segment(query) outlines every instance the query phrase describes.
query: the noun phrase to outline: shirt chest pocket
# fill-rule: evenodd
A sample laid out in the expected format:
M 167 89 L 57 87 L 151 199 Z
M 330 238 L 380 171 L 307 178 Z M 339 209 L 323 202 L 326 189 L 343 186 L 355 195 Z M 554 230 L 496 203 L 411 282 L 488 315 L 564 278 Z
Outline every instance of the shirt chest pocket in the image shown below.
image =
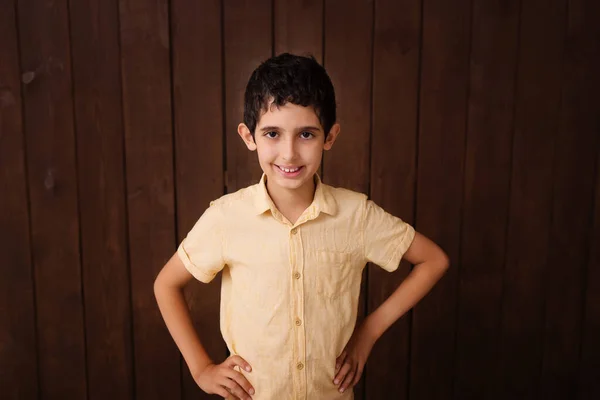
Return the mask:
M 315 257 L 315 288 L 318 293 L 329 298 L 335 298 L 348 292 L 352 284 L 353 275 L 352 270 L 351 255 L 347 253 L 324 251 L 317 251 Z

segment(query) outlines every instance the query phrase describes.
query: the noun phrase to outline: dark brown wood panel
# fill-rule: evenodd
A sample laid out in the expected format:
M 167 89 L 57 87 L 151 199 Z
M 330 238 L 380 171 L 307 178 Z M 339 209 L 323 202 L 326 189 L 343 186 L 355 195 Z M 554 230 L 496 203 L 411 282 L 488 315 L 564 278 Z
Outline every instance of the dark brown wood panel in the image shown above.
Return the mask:
M 225 108 L 226 150 L 227 189 L 230 193 L 258 182 L 262 174 L 258 161 L 256 153 L 249 151 L 237 133 L 238 124 L 243 121 L 243 100 L 245 88 L 249 78 L 254 69 L 262 62 L 271 57 L 273 52 L 272 17 L 272 5 L 270 0 L 233 0 L 224 2 L 224 46 Z
M 418 304 L 413 312 L 410 399 L 451 399 L 454 372 L 457 293 L 459 271 L 460 217 L 463 194 L 464 163 L 470 29 L 470 1 L 466 0 L 452 3 L 441 0 L 435 0 L 423 5 L 421 68 L 417 178 L 416 221 L 417 230 L 436 242 L 446 251 L 451 261 L 450 269 L 429 295 Z
M 481 0 L 474 0 L 472 8 L 469 96 L 462 223 L 458 318 L 457 325 L 457 366 L 454 396 L 460 399 L 479 399 L 489 397 L 495 392 L 497 376 L 496 372 L 503 285 L 504 260 L 510 187 L 515 77 L 518 43 L 519 2 L 515 0 L 500 3 Z
M 324 0 L 278 0 L 274 2 L 274 32 L 275 54 L 280 54 L 286 52 L 299 55 L 313 55 L 321 64 L 323 57 L 323 18 Z
M 223 167 L 224 131 L 223 123 L 222 64 L 222 14 L 221 2 L 217 0 L 194 2 L 176 0 L 171 3 L 171 33 L 173 72 L 173 99 L 174 103 L 177 212 L 178 244 L 182 241 L 212 200 L 224 195 Z M 219 274 L 216 279 L 208 285 L 194 281 L 187 287 L 185 293 L 196 329 L 204 346 L 215 363 L 226 359 L 227 350 L 220 333 L 219 305 L 221 279 Z M 205 394 L 198 386 L 190 374 L 188 367 L 182 359 L 183 399 L 207 399 L 216 397 Z
M 549 262 L 546 276 L 546 313 L 543 361 L 540 398 L 549 399 L 562 399 L 571 397 L 576 393 L 579 376 L 580 346 L 585 298 L 585 280 L 589 251 L 588 246 L 591 230 L 590 218 L 593 204 L 595 163 L 599 141 L 598 128 L 598 70 L 593 68 L 592 60 L 597 60 L 598 29 L 594 26 L 599 14 L 597 2 L 572 0 L 567 5 L 567 27 L 563 71 L 561 105 L 555 151 L 554 170 L 554 200 L 553 204 Z
M 389 212 L 412 224 L 414 223 L 414 206 L 416 171 L 417 129 L 421 18 L 421 0 L 402 2 L 391 0 L 380 0 L 375 3 L 373 66 L 372 136 L 371 153 L 378 156 L 371 157 L 370 188 L 372 200 Z M 392 398 L 400 400 L 407 398 L 410 360 L 410 312 L 397 321 L 379 340 L 373 349 L 368 362 L 366 380 L 366 399 Z M 392 294 L 412 268 L 408 262 L 402 262 L 398 271 L 391 274 L 373 265 L 369 265 L 367 313 L 371 313 Z
M 564 33 L 564 20 L 565 0 L 545 1 L 523 1 L 521 8 L 519 50 L 516 88 L 510 204 L 503 285 L 502 321 L 499 342 L 499 377 L 495 399 L 517 398 L 536 398 L 542 359 L 544 309 L 544 279 L 549 247 L 552 199 L 552 166 L 560 97 Z
M 371 73 L 373 6 L 367 2 L 355 0 L 349 1 L 326 1 L 325 18 L 324 65 L 332 80 L 336 93 L 336 100 L 338 104 L 338 121 L 341 125 L 341 133 L 335 145 L 335 152 L 325 152 L 323 174 L 328 184 L 339 186 L 364 193 L 369 193 L 369 159 L 371 108 Z
M 581 347 L 581 359 L 579 369 L 579 399 L 583 400 L 600 398 L 600 346 L 597 338 L 600 337 L 600 151 L 596 160 L 596 180 L 595 203 L 592 235 L 590 237 L 588 269 L 587 273 L 586 298 Z M 596 121 L 596 130 L 599 128 Z
M 160 315 L 153 292 L 153 283 L 157 274 L 175 251 L 176 236 L 174 206 L 173 161 L 173 145 L 171 111 L 169 20 L 167 0 L 148 2 L 141 0 L 120 0 L 120 26 L 124 121 L 125 129 L 126 170 L 133 324 L 135 384 L 136 397 L 140 399 L 171 399 L 180 397 L 180 362 L 179 353 Z
M 341 133 L 336 142 L 333 151 L 324 153 L 323 176 L 326 183 L 368 194 L 369 188 L 370 158 L 371 100 L 373 10 L 374 6 L 372 2 L 358 1 L 326 1 L 325 10 L 324 65 L 328 72 L 335 88 L 338 107 L 337 117 L 341 127 Z M 361 323 L 366 311 L 366 285 L 367 269 L 364 270 L 357 325 Z M 357 400 L 364 399 L 364 376 L 354 389 Z
M 73 108 L 68 12 L 66 1 L 43 3 L 29 0 L 18 2 L 18 18 L 23 89 L 28 182 L 31 204 L 31 234 L 36 294 L 40 392 L 44 398 L 86 398 L 86 370 L 80 256 L 79 229 Z
M 582 88 L 583 92 L 582 108 L 578 109 L 578 130 L 584 130 L 593 136 L 595 131 L 597 144 L 596 171 L 594 208 L 590 217 L 593 225 L 589 243 L 587 270 L 586 301 L 584 307 L 585 311 L 581 344 L 579 372 L 579 398 L 583 400 L 600 398 L 600 328 L 600 140 L 598 136 L 600 132 L 600 120 L 598 116 L 600 109 L 600 102 L 598 96 L 600 89 L 600 80 L 597 73 L 600 69 L 600 45 L 598 39 L 600 35 L 600 25 L 598 21 L 600 14 L 600 2 L 588 1 L 569 2 L 569 6 L 574 12 L 573 17 L 575 30 L 578 34 L 578 39 L 581 44 L 580 50 L 582 73 L 581 79 L 588 83 Z
M 72 36 L 73 77 L 75 105 L 75 118 L 77 142 L 78 180 L 80 197 L 83 285 L 85 312 L 89 399 L 121 399 L 132 398 L 133 392 L 132 345 L 130 288 L 127 251 L 127 221 L 123 153 L 123 127 L 118 23 L 119 19 L 118 3 L 93 0 L 70 2 L 70 30 L 78 33 Z
M 32 273 L 27 183 L 26 178 L 20 71 L 16 20 L 14 2 L 5 1 L 0 3 L 0 81 L 0 194 L 0 238 L 0 253 L 3 257 L 0 268 L 0 344 L 0 395 L 6 399 L 37 398 L 38 394 L 36 341 L 35 330 L 34 290 Z

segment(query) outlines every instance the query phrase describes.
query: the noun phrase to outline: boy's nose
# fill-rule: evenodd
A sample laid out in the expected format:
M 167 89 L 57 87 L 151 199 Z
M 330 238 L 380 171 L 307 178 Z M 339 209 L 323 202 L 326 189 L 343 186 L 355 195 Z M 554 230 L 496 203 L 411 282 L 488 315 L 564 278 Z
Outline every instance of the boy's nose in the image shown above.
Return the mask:
M 292 160 L 295 158 L 296 154 L 296 148 L 293 140 L 291 140 L 283 142 L 282 147 L 280 150 L 281 157 L 286 160 Z

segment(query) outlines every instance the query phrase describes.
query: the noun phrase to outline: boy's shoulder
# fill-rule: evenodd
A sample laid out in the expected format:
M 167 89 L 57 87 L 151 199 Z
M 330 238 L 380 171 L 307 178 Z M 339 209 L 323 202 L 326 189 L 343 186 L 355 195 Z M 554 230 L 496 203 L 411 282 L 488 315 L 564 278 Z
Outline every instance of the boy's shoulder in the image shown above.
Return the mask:
M 234 192 L 226 194 L 210 202 L 210 207 L 226 207 L 238 204 L 247 204 L 249 200 L 254 199 L 256 195 L 258 190 L 258 184 L 254 184 L 240 189 Z
M 336 187 L 325 184 L 323 184 L 323 189 L 338 201 L 341 201 L 355 203 L 361 203 L 365 202 L 368 198 L 366 194 L 349 189 L 342 187 Z

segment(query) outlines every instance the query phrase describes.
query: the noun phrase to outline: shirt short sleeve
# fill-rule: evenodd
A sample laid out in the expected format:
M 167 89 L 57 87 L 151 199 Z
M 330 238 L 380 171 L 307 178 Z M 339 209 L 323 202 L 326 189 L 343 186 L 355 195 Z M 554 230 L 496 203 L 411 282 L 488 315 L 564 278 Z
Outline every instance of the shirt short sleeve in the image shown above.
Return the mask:
M 376 204 L 372 200 L 367 200 L 364 213 L 364 248 L 365 256 L 368 261 L 378 265 L 385 270 L 391 272 L 397 269 L 403 256 L 410 246 L 415 236 L 415 231 L 413 227 L 394 215 L 390 214 Z
M 218 207 L 212 204 L 203 214 L 179 246 L 177 250 L 177 254 L 189 272 L 198 280 L 205 283 L 212 281 L 218 272 L 222 270 L 225 264 L 223 256 L 223 221 L 222 214 Z

